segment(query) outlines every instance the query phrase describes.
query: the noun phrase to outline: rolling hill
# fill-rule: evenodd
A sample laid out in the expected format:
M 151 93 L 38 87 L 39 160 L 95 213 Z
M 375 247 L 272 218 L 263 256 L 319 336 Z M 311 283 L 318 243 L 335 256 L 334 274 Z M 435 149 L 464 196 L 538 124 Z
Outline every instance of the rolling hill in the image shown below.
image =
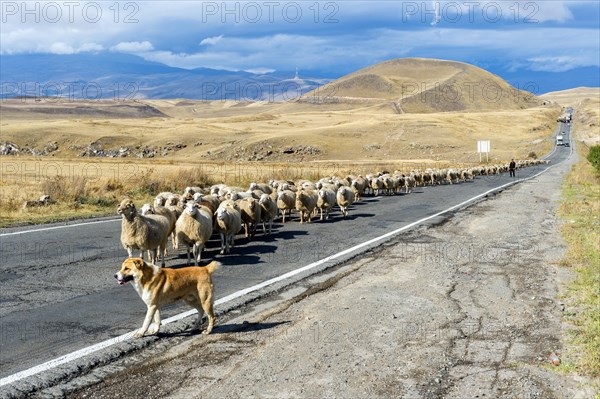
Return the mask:
M 301 102 L 316 104 L 352 104 L 366 106 L 387 106 L 392 113 L 427 113 L 457 111 L 499 110 L 517 110 L 543 105 L 543 100 L 528 92 L 516 89 L 501 78 L 480 68 L 460 62 L 415 58 L 406 58 L 386 61 L 360 70 L 333 81 L 303 96 Z

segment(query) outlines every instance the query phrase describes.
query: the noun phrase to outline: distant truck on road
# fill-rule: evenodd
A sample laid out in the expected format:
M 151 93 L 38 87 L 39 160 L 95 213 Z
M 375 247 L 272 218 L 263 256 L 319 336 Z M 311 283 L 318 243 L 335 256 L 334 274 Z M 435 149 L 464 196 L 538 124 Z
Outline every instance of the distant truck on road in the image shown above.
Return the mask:
M 564 137 L 562 135 L 558 135 L 556 138 L 556 146 L 563 146 L 564 144 Z
M 557 122 L 570 123 L 571 121 L 572 116 L 569 112 L 568 114 L 564 114 L 560 116 L 557 120 Z

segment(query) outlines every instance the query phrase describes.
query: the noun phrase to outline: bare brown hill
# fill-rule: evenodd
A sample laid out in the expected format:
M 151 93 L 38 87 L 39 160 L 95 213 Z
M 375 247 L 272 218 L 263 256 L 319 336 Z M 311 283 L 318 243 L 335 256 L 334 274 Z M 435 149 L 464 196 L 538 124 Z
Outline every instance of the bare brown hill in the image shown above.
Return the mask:
M 30 118 L 35 119 L 51 117 L 85 117 L 108 118 L 146 118 L 167 117 L 167 115 L 151 105 L 135 100 L 125 101 L 103 100 L 86 100 L 63 98 L 49 98 L 19 98 L 4 100 L 0 109 L 3 115 L 20 115 Z
M 406 58 L 387 61 L 371 66 L 345 76 L 303 96 L 299 101 L 311 104 L 353 104 L 363 106 L 384 106 L 390 113 L 427 113 L 457 111 L 501 110 L 518 110 L 542 105 L 543 101 L 531 93 L 514 88 L 500 77 L 475 66 L 459 62 L 417 58 Z

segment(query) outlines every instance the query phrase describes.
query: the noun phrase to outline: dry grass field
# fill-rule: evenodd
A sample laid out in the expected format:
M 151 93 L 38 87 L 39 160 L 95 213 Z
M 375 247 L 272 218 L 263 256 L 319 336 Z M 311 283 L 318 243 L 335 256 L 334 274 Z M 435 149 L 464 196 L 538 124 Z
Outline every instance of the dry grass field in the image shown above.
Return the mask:
M 552 148 L 556 119 L 561 112 L 560 105 L 513 89 L 498 77 L 466 64 L 431 60 L 414 59 L 381 63 L 326 85 L 321 93 L 309 93 L 303 98 L 288 102 L 254 102 L 177 100 L 93 101 L 62 99 L 13 99 L 0 102 L 2 142 L 12 142 L 20 147 L 42 151 L 50 146 L 54 149 L 45 156 L 18 156 L 1 156 L 1 225 L 112 212 L 112 206 L 125 193 L 141 200 L 149 198 L 157 189 L 185 187 L 184 180 L 196 185 L 191 171 L 201 174 L 195 180 L 245 184 L 251 181 L 280 177 L 297 178 L 362 172 L 386 169 L 410 169 L 480 162 L 476 147 L 477 140 L 491 140 L 490 162 L 503 162 L 513 158 L 526 158 L 533 152 L 540 156 Z M 61 195 L 67 200 L 52 206 L 52 213 L 43 209 L 15 210 L 26 199 L 34 199 L 54 187 L 63 187 L 74 195 Z M 93 151 L 108 151 L 118 155 L 120 148 L 129 155 L 123 158 L 87 157 Z M 490 101 L 490 93 L 477 90 L 496 86 L 501 94 L 497 101 Z M 312 101 L 331 88 L 336 83 L 336 97 L 326 93 L 327 101 Z M 448 87 L 462 92 L 459 98 Z M 411 88 L 411 96 L 405 96 L 407 88 Z M 77 189 L 85 194 L 77 196 Z

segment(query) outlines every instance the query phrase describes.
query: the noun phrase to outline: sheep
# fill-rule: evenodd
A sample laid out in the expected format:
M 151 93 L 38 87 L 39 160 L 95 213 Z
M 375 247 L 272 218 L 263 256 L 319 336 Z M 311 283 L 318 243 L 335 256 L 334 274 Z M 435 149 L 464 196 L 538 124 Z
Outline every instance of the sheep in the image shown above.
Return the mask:
M 121 242 L 123 246 L 128 252 L 129 257 L 132 257 L 132 251 L 136 249 L 140 250 L 140 257 L 143 257 L 143 250 L 152 251 L 151 262 L 156 265 L 159 253 L 162 258 L 162 266 L 165 266 L 164 254 L 168 241 L 169 221 L 165 216 L 159 215 L 151 215 L 143 216 L 137 213 L 136 207 L 130 199 L 124 199 L 117 208 L 117 213 L 122 216 L 122 221 Z
M 167 199 L 165 203 L 165 207 L 171 210 L 175 214 L 176 218 L 180 218 L 179 217 L 183 211 L 183 207 L 179 204 L 180 202 L 180 196 L 176 195 L 172 195 L 167 198 Z
M 325 210 L 326 216 L 325 214 L 325 219 L 329 219 L 329 214 L 335 204 L 336 200 L 336 192 L 331 189 L 323 189 L 319 190 L 318 195 L 317 206 L 320 210 L 320 220 L 323 220 L 323 211 Z
M 356 202 L 360 201 L 363 194 L 365 190 L 367 183 L 365 179 L 362 176 L 358 176 L 358 177 L 352 180 L 350 186 L 353 191 L 355 195 L 355 202 Z
M 271 186 L 265 183 L 258 183 L 252 182 L 249 187 L 249 191 L 259 190 L 266 194 L 271 194 L 273 190 Z
M 253 194 L 250 192 L 232 189 L 231 190 L 227 192 L 224 196 L 225 199 L 229 199 L 235 201 L 245 198 L 254 198 Z
M 417 186 L 422 186 L 424 185 L 423 174 L 420 172 L 416 171 L 412 171 L 410 175 L 411 178 L 414 182 L 416 187 Z
M 167 198 L 165 202 L 165 206 L 182 206 L 182 196 L 181 196 L 177 194 L 173 194 L 168 197 Z
M 301 225 L 306 219 L 307 223 L 311 221 L 312 214 L 316 208 L 318 195 L 312 190 L 310 189 L 299 189 L 296 195 L 295 207 L 299 212 Z
M 244 227 L 245 235 L 247 237 L 253 238 L 255 234 L 257 225 L 261 222 L 261 207 L 259 203 L 256 199 L 252 198 L 245 198 L 238 201 L 238 204 L 241 210 L 241 216 Z
M 192 187 L 186 187 L 184 191 L 184 196 L 187 195 L 192 195 L 196 193 L 201 193 L 202 189 L 200 187 L 194 186 L 190 186 Z
M 171 236 L 173 249 L 176 249 L 175 234 L 175 225 L 178 217 L 176 216 L 175 212 L 168 208 L 160 206 L 153 206 L 149 204 L 144 204 L 140 210 L 141 215 L 145 216 L 150 214 L 155 215 L 161 215 L 166 217 L 169 221 L 169 235 Z M 167 249 L 165 248 L 164 256 L 168 255 Z
M 195 193 L 197 194 L 194 194 L 193 199 L 196 203 L 209 207 L 214 213 L 219 206 L 221 202 L 216 195 L 203 195 L 199 193 Z
M 154 201 L 154 205 L 157 206 L 164 206 L 167 200 L 170 196 L 173 196 L 173 193 L 169 192 L 161 192 L 155 197 Z
M 195 193 L 191 201 L 199 205 L 203 206 L 207 208 L 211 211 L 211 215 L 215 216 L 214 215 L 220 203 L 220 201 L 215 197 L 211 195 L 205 196 L 199 193 Z
M 405 176 L 401 174 L 395 174 L 394 177 L 396 179 L 397 183 L 397 192 L 400 193 L 401 193 L 403 188 L 404 188 L 406 183 Z
M 466 180 L 471 180 L 473 179 L 473 175 L 470 169 L 462 169 L 460 172 L 460 179 L 464 182 L 468 181 Z
M 352 190 L 345 186 L 341 186 L 338 190 L 336 194 L 336 198 L 338 206 L 339 206 L 344 217 L 348 216 L 348 208 L 353 202 L 354 198 L 354 194 Z
M 460 176 L 456 169 L 448 169 L 447 173 L 446 174 L 446 179 L 449 183 L 450 184 L 458 183 L 459 178 Z
M 412 192 L 413 188 L 414 188 L 416 183 L 414 179 L 410 176 L 405 176 L 403 175 L 404 182 L 404 186 L 407 194 Z
M 261 220 L 263 224 L 263 233 L 266 235 L 270 235 L 272 232 L 272 225 L 273 221 L 277 215 L 278 210 L 277 205 L 270 195 L 265 193 L 260 197 L 259 204 L 261 208 Z M 268 233 L 266 227 L 266 223 L 268 223 Z
M 239 209 L 235 204 L 227 201 L 224 201 L 217 210 L 217 216 L 215 224 L 215 228 L 219 232 L 221 240 L 221 249 L 220 254 L 230 253 L 230 248 L 234 248 L 234 243 L 235 235 L 240 231 L 242 222 L 241 221 L 241 215 Z
M 295 182 L 284 180 L 270 180 L 269 185 L 273 188 L 277 189 L 278 191 L 282 191 L 280 190 L 282 186 L 283 185 L 293 186 Z
M 295 207 L 296 197 L 296 193 L 290 190 L 284 190 L 279 193 L 277 199 L 277 205 L 278 209 L 282 211 L 282 222 L 285 223 L 286 215 L 286 211 L 290 211 L 289 212 L 291 216 L 291 212 Z
M 386 193 L 388 195 L 394 195 L 396 192 L 398 188 L 398 179 L 390 175 L 384 175 L 379 178 L 383 181 L 383 185 Z
M 296 185 L 298 187 L 302 189 L 316 190 L 316 184 L 308 180 L 299 180 Z
M 379 177 L 375 177 L 370 180 L 370 187 L 372 191 L 375 196 L 379 195 L 382 190 L 384 186 L 384 182 Z
M 213 214 L 209 208 L 191 201 L 187 203 L 181 216 L 177 219 L 175 231 L 176 237 L 175 244 L 178 249 L 180 244 L 186 245 L 187 261 L 187 265 L 191 265 L 190 252 L 190 245 L 192 248 L 195 264 L 197 267 L 201 259 L 201 253 L 204 247 L 205 243 L 209 240 L 213 230 Z

